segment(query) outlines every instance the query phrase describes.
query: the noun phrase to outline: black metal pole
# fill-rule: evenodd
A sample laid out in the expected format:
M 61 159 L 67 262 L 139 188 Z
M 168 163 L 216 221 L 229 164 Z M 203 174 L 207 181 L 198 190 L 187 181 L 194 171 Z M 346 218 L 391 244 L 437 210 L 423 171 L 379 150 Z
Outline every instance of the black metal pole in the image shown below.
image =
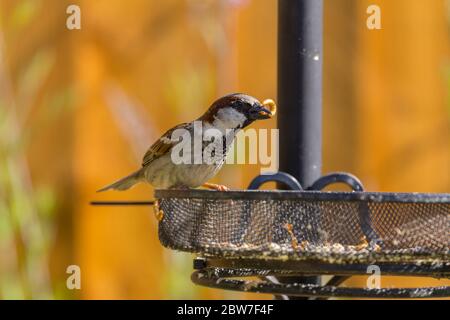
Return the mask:
M 279 0 L 278 5 L 278 101 L 279 108 L 278 117 L 278 127 L 280 131 L 280 170 L 289 173 L 295 177 L 305 189 L 321 176 L 322 144 L 322 80 L 323 18 L 323 0 Z M 320 277 L 299 277 L 294 278 L 278 278 L 279 282 L 295 282 L 320 284 Z
M 323 0 L 279 0 L 278 11 L 278 103 L 279 107 L 278 122 L 280 133 L 280 170 L 289 173 L 298 179 L 304 188 L 310 186 L 321 174 L 322 144 L 322 76 L 323 8 Z

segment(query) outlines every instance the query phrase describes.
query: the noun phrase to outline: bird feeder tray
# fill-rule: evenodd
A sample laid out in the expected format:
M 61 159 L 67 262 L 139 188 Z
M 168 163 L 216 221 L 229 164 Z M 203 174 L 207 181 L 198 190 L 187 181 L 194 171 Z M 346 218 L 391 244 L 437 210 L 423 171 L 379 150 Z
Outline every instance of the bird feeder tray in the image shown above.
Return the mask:
M 296 191 L 269 191 L 253 190 L 221 192 L 205 190 L 157 190 L 155 195 L 158 201 L 162 219 L 159 223 L 159 239 L 166 248 L 199 254 L 203 259 L 197 259 L 193 279 L 198 284 L 234 290 L 277 293 L 284 292 L 290 295 L 310 296 L 410 297 L 450 296 L 450 287 L 369 290 L 365 288 L 345 288 L 334 286 L 317 286 L 309 284 L 279 284 L 233 280 L 226 278 L 271 275 L 285 276 L 312 275 L 340 275 L 342 280 L 351 275 L 366 274 L 368 265 L 378 265 L 384 275 L 415 276 L 427 276 L 437 278 L 450 278 L 450 194 L 348 192 Z
M 221 192 L 202 190 L 158 190 L 156 194 L 163 216 L 159 226 L 159 235 L 161 243 L 168 248 L 201 254 L 212 257 L 293 260 L 318 260 L 326 262 L 341 263 L 400 262 L 420 263 L 431 262 L 438 265 L 450 260 L 450 194 L 343 192 L 298 191 L 258 191 L 254 190 Z

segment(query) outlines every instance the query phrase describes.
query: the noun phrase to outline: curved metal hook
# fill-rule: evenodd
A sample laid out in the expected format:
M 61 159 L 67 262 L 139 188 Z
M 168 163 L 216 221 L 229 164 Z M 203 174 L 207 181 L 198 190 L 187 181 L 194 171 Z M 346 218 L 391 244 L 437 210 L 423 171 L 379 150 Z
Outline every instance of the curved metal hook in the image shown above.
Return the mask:
M 256 190 L 260 188 L 260 186 L 268 182 L 276 182 L 281 183 L 288 187 L 292 190 L 303 190 L 301 185 L 296 178 L 289 174 L 284 172 L 278 172 L 274 174 L 260 175 L 253 179 L 248 188 L 250 190 Z
M 351 187 L 355 191 L 365 191 L 362 182 L 355 176 L 351 174 L 342 172 L 336 172 L 338 173 L 333 173 L 323 176 L 315 181 L 307 190 L 322 190 L 326 187 L 331 184 L 338 183 L 344 183 Z

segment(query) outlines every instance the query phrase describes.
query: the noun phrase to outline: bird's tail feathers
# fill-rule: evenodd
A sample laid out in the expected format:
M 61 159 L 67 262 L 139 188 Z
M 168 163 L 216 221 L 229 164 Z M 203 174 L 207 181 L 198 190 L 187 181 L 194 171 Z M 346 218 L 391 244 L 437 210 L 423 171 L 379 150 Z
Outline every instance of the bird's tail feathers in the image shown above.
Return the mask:
M 139 183 L 142 179 L 143 178 L 142 169 L 141 169 L 105 187 L 97 191 L 98 192 L 103 192 L 109 190 L 115 190 L 122 191 L 127 190 L 134 186 L 135 184 Z

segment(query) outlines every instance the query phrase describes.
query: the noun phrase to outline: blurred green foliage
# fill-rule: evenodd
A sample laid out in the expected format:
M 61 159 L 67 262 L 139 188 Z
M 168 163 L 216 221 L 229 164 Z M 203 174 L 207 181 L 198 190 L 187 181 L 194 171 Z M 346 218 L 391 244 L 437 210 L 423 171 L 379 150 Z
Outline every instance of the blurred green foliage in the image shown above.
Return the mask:
M 49 260 L 54 234 L 54 217 L 56 202 L 55 191 L 49 186 L 39 184 L 32 180 L 29 163 L 28 149 L 32 143 L 33 134 L 40 131 L 42 122 L 35 119 L 53 119 L 47 115 L 55 112 L 55 105 L 63 105 L 57 101 L 61 100 L 60 93 L 46 93 L 51 96 L 43 102 L 53 102 L 41 106 L 40 96 L 46 82 L 54 66 L 54 50 L 44 46 L 36 49 L 31 58 L 24 60 L 15 75 L 8 62 L 15 44 L 11 35 L 32 28 L 32 23 L 38 19 L 38 11 L 42 10 L 40 1 L 25 0 L 16 2 L 7 19 L 1 14 L 0 35 L 0 256 L 0 299 L 38 299 L 61 298 L 54 295 L 49 270 Z

